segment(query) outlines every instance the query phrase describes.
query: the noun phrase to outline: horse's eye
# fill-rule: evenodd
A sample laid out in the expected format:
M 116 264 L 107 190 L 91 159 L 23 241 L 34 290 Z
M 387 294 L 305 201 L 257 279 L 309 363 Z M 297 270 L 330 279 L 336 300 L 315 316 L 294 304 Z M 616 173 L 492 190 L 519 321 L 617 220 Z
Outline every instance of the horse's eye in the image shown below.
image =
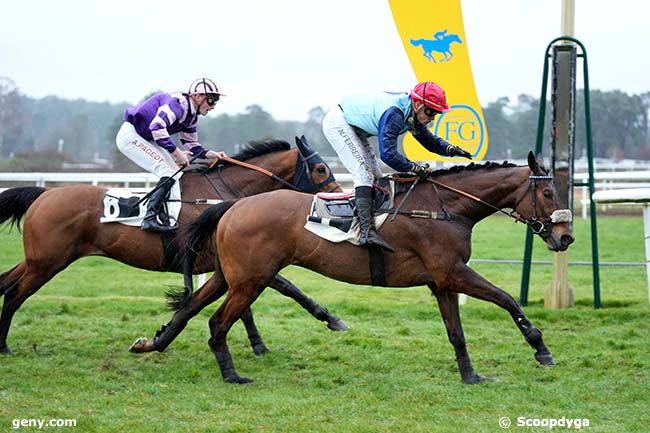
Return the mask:
M 327 169 L 323 166 L 321 166 L 316 169 L 316 171 L 320 174 L 325 174 L 327 173 Z

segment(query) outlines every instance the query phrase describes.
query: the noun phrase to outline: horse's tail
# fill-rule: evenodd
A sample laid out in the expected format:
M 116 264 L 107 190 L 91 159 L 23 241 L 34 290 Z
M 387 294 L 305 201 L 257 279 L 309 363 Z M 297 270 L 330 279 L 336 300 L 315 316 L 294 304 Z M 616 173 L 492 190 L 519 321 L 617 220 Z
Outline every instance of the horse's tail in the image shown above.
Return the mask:
M 33 202 L 42 194 L 47 190 L 45 188 L 32 186 L 28 187 L 20 187 L 8 189 L 0 194 L 0 225 L 11 219 L 11 226 L 16 225 L 20 232 L 20 223 L 24 215 Z
M 423 44 L 426 41 L 423 39 L 417 39 L 419 40 L 410 39 L 410 41 L 411 45 L 415 46 L 419 46 Z
M 184 307 L 190 299 L 193 293 L 193 285 L 192 276 L 196 257 L 206 249 L 206 245 L 211 238 L 220 220 L 223 216 L 237 201 L 225 201 L 209 208 L 200 215 L 194 222 L 190 224 L 186 233 L 187 237 L 185 244 L 185 252 L 183 260 L 184 287 L 184 291 L 168 292 L 168 303 L 172 309 L 178 310 Z M 210 245 L 210 251 L 215 254 L 214 245 Z

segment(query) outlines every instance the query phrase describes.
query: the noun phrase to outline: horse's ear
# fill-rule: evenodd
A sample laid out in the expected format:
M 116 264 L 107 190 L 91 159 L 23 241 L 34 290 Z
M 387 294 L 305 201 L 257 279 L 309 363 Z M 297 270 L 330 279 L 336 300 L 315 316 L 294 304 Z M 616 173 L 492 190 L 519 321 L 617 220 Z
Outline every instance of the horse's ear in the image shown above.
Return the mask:
M 313 151 L 308 144 L 306 138 L 303 134 L 300 138 L 296 136 L 295 138 L 296 144 L 300 152 L 303 156 L 307 156 L 312 155 Z
M 539 163 L 534 154 L 532 151 L 529 151 L 528 158 L 528 163 L 529 167 L 533 173 L 537 173 L 539 170 Z

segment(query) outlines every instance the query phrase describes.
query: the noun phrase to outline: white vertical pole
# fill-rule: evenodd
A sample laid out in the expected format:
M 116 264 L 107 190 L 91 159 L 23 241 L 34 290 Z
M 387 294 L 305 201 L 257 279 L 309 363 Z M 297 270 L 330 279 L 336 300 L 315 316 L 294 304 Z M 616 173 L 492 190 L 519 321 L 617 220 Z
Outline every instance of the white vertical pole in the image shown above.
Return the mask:
M 647 274 L 648 280 L 648 300 L 650 303 L 650 204 L 646 203 L 643 207 L 643 234 L 645 237 L 645 269 Z
M 573 37 L 575 33 L 574 31 L 575 15 L 575 0 L 562 0 L 561 30 L 562 36 L 569 36 Z
M 566 308 L 574 306 L 573 291 L 569 284 L 568 277 L 569 258 L 568 251 L 553 253 L 553 277 L 551 285 L 545 290 L 544 299 L 544 305 L 548 308 Z M 561 35 L 573 37 L 574 33 L 575 4 L 574 0 L 562 0 L 561 23 Z M 568 163 L 573 164 L 573 160 Z

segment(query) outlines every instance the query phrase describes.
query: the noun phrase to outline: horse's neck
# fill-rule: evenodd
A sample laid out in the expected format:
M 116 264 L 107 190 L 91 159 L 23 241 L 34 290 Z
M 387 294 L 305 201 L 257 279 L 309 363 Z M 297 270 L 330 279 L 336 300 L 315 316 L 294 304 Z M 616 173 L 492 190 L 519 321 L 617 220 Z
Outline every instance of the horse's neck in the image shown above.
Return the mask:
M 505 168 L 486 169 L 471 171 L 461 172 L 454 176 L 442 176 L 435 180 L 476 197 L 500 209 L 513 208 L 529 173 L 528 168 L 520 167 L 503 167 Z M 450 212 L 463 215 L 477 222 L 494 213 L 495 210 L 463 195 L 438 186 L 438 190 L 443 198 L 443 202 Z

